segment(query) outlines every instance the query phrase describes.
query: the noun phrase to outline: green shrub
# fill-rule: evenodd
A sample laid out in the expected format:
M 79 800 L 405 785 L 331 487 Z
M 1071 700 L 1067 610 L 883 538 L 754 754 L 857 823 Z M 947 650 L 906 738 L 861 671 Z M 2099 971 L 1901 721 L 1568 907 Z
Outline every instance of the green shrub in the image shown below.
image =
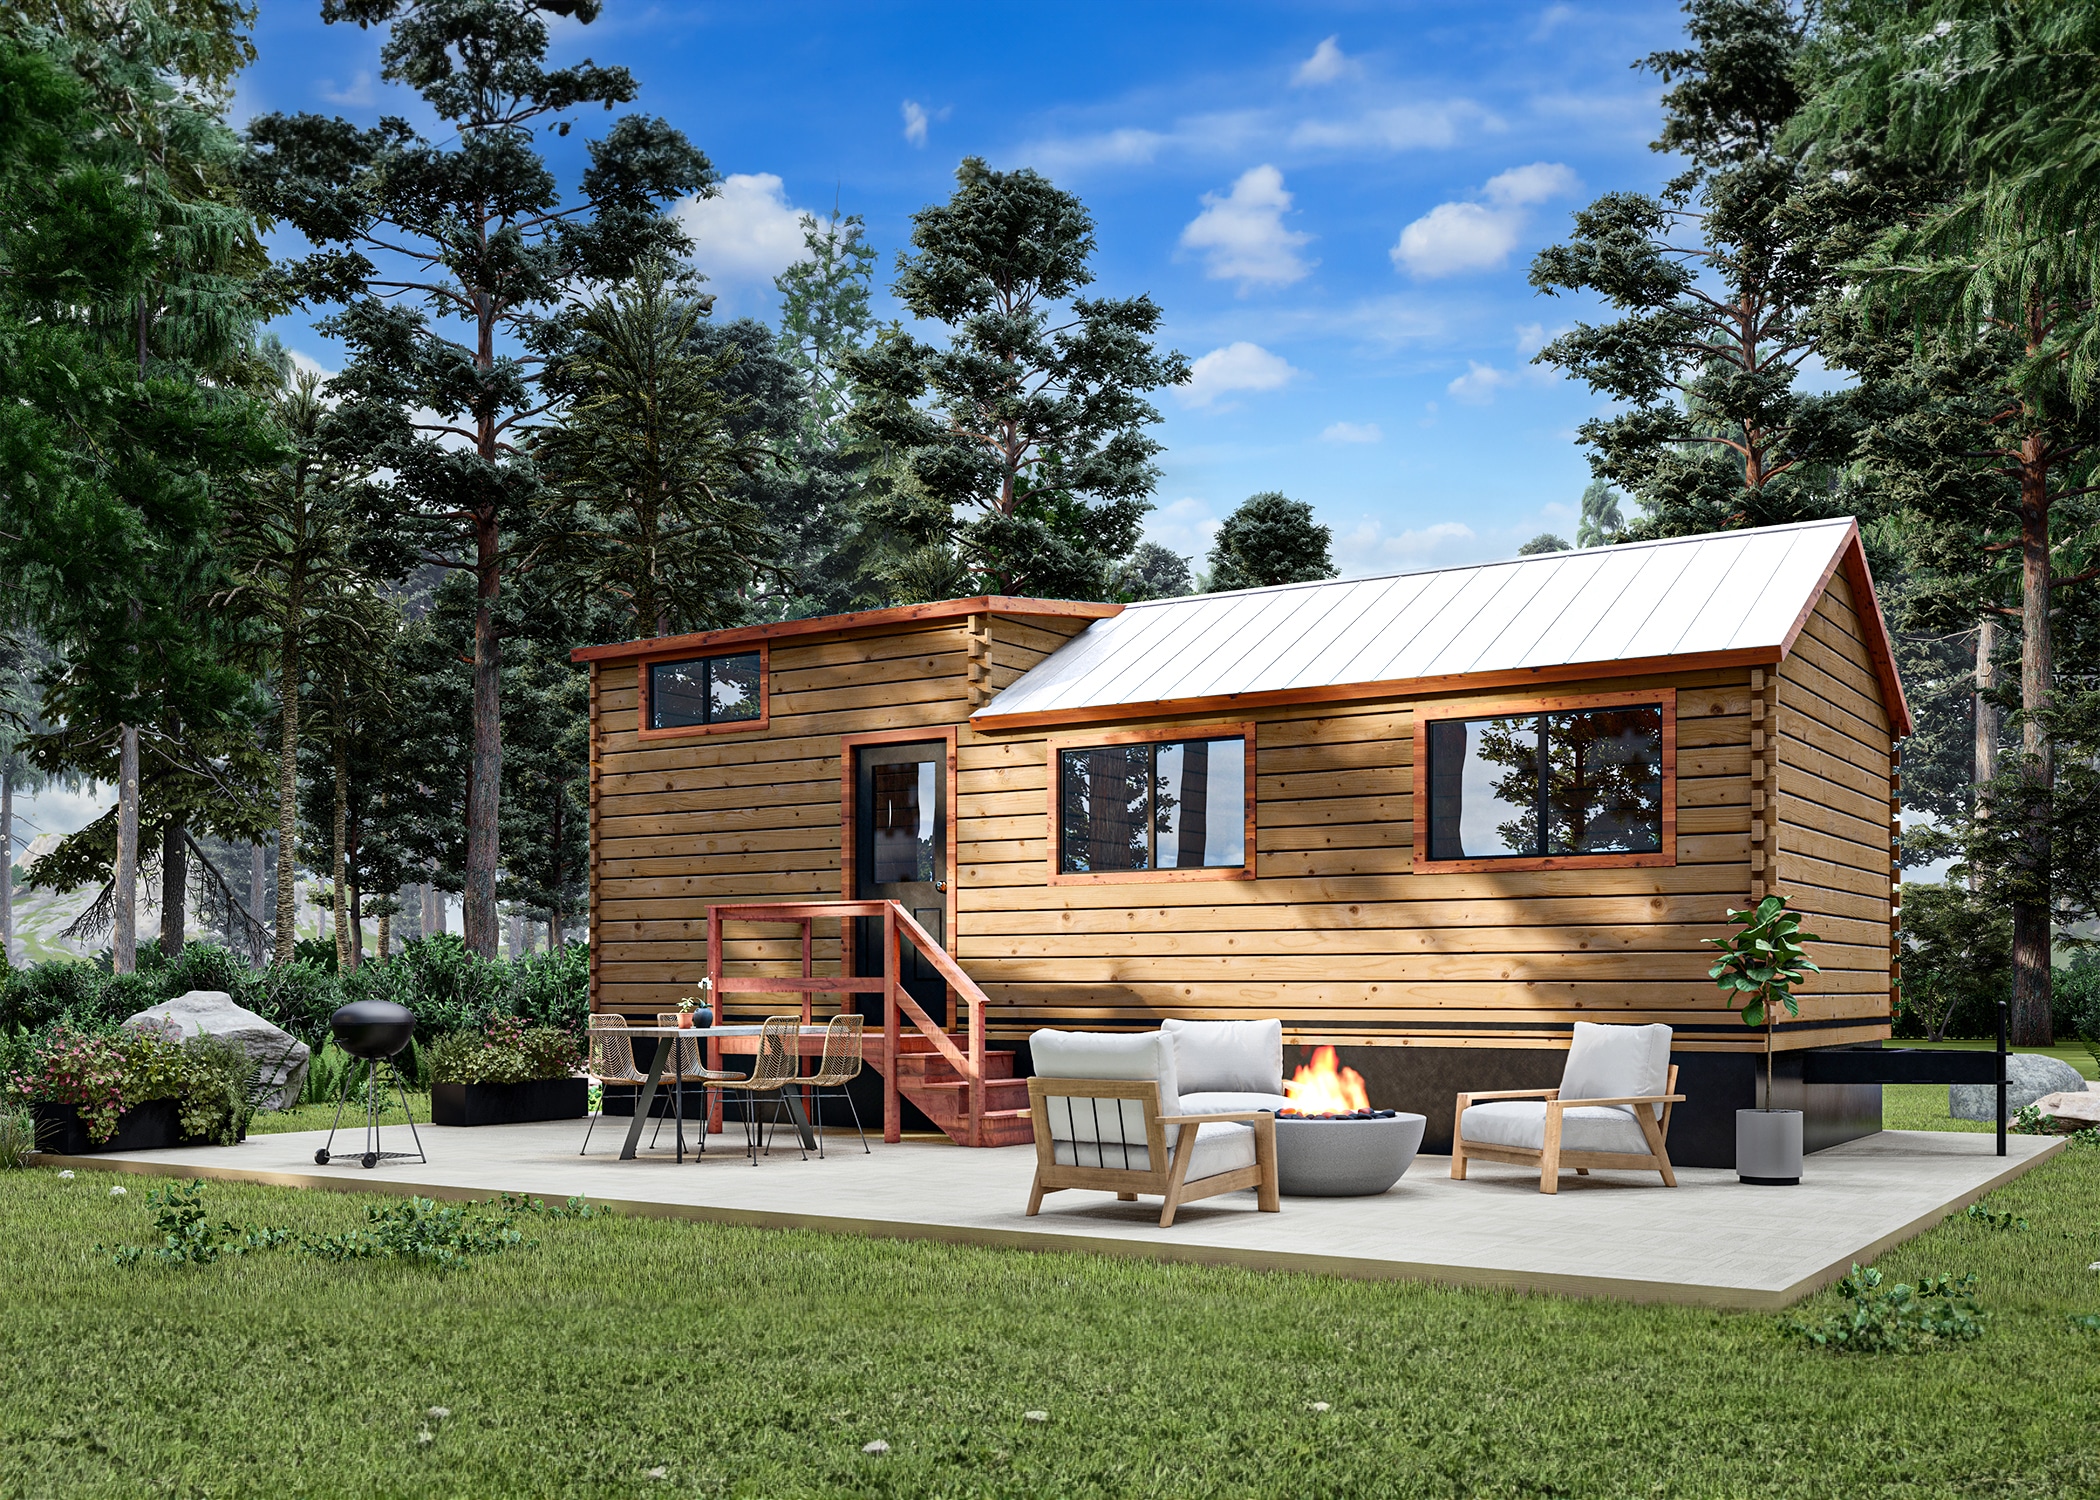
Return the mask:
M 1814 1325 L 1794 1316 L 1782 1322 L 1781 1333 L 1818 1347 L 1844 1352 L 1871 1353 L 1924 1352 L 1981 1337 L 1985 1317 L 1974 1300 L 1975 1274 L 1924 1278 L 1915 1286 L 1903 1282 L 1885 1286 L 1877 1268 L 1862 1269 L 1855 1264 L 1850 1275 L 1838 1282 L 1838 1291 L 1851 1305 Z
M 17 1170 L 26 1166 L 28 1156 L 36 1150 L 34 1117 L 17 1110 L 0 1111 L 0 1170 Z
M 180 1117 L 184 1137 L 230 1147 L 243 1134 L 255 1111 L 254 1092 L 259 1066 L 240 1044 L 221 1037 L 202 1035 L 190 1039 L 181 1047 L 183 1084 L 180 1096 Z
M 476 1084 L 504 1084 L 572 1076 L 581 1062 L 581 1048 L 573 1034 L 553 1027 L 531 1027 L 518 1017 L 502 1017 L 492 1022 L 485 1034 L 454 1033 L 435 1040 L 428 1048 L 430 1078 L 433 1083 Z

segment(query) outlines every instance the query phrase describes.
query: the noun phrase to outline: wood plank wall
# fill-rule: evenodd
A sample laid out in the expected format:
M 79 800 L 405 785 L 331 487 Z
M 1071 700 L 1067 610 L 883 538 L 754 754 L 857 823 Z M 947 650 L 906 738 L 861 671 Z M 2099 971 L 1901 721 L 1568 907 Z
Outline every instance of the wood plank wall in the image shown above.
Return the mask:
M 1893 902 L 1896 878 L 1891 837 L 1894 766 L 1890 719 L 1870 668 L 1850 585 L 1841 571 L 1834 576 L 1774 678 L 1777 762 L 1772 816 L 1777 842 L 1773 886 L 1810 919 L 1805 925 L 1828 940 L 1810 950 L 1823 969 L 1798 995 L 1803 1020 L 1826 1024 L 1796 1039 L 1803 1045 L 1887 1038 L 1889 1030 Z
M 1047 887 L 1047 774 L 1042 733 L 962 734 L 959 956 L 993 999 L 999 1034 L 1019 1038 L 1039 1024 L 1141 1025 L 1168 1014 L 1222 1018 L 1282 1015 L 1291 1039 L 1391 1045 L 1555 1046 L 1575 1019 L 1668 1022 L 1690 1048 L 1755 1048 L 1705 975 L 1712 955 L 1698 939 L 1726 931 L 1725 911 L 1745 904 L 1750 886 L 1752 692 L 1747 669 L 1558 685 L 1556 691 L 1679 690 L 1679 864 L 1668 868 L 1413 874 L 1412 703 L 1401 701 L 1258 710 L 1231 717 L 1257 720 L 1258 880 Z M 1438 716 L 1465 714 L 1468 702 L 1508 701 L 1505 689 L 1473 700 L 1453 694 L 1429 700 Z M 1879 929 L 1840 918 L 1849 943 L 1882 941 Z M 1225 716 L 1176 719 L 1196 730 Z
M 985 616 L 867 634 L 788 638 L 771 644 L 771 716 L 766 730 L 641 742 L 636 734 L 638 670 L 634 663 L 593 663 L 592 743 L 592 1006 L 642 1019 L 692 993 L 705 968 L 706 909 L 713 902 L 802 898 L 832 900 L 841 896 L 840 734 L 953 725 L 970 712 L 973 661 L 984 660 Z M 1083 626 L 1085 620 L 1001 618 L 988 626 L 990 670 L 980 679 L 1002 688 Z M 728 953 L 730 973 L 799 972 L 800 950 L 791 928 L 732 928 Z M 820 972 L 835 972 L 839 948 L 836 927 L 821 923 L 815 956 Z M 729 1012 L 744 1019 L 780 1008 L 763 995 L 739 998 Z
M 1786 668 L 1771 674 L 1744 668 L 1558 685 L 1562 691 L 1678 690 L 1678 865 L 1664 868 L 1413 874 L 1412 702 L 1394 701 L 1279 708 L 1147 723 L 1257 722 L 1258 880 L 1049 886 L 1047 731 L 978 732 L 966 717 L 1084 625 L 1083 621 L 981 615 L 880 634 L 779 640 L 772 645 L 773 719 L 765 732 L 636 744 L 634 665 L 600 665 L 594 707 L 594 1005 L 644 1016 L 690 992 L 704 962 L 705 910 L 709 902 L 840 895 L 839 733 L 958 724 L 958 909 L 952 949 L 991 997 L 994 1036 L 1018 1040 L 1040 1025 L 1143 1026 L 1165 1016 L 1283 1016 L 1291 1040 L 1415 1046 L 1561 1046 L 1573 1020 L 1666 1021 L 1689 1049 L 1754 1050 L 1759 1044 L 1721 1003 L 1700 938 L 1721 934 L 1758 879 L 1776 879 L 1814 917 L 1828 974 L 1804 1002 L 1804 1019 L 1857 1021 L 1851 1030 L 1803 1030 L 1781 1041 L 1799 1047 L 1886 1035 L 1888 961 L 1887 734 L 1841 578 Z M 785 930 L 731 933 L 731 972 L 792 972 L 800 952 Z M 1426 699 L 1440 717 L 1511 694 Z M 836 936 L 821 934 L 818 964 L 836 964 Z M 777 1008 L 763 996 L 739 1002 L 739 1016 Z M 1766 775 L 1752 782 L 1754 735 Z

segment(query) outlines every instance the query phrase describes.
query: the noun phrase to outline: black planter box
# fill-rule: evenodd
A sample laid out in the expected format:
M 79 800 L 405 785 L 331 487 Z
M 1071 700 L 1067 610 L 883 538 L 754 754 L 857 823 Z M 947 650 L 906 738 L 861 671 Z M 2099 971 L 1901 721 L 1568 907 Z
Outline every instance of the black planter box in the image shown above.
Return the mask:
M 38 1102 L 33 1107 L 39 1150 L 56 1155 L 82 1155 L 109 1152 L 162 1149 L 184 1144 L 177 1100 L 159 1099 L 136 1105 L 119 1115 L 115 1133 L 105 1142 L 93 1143 L 75 1105 Z
M 581 1078 L 560 1078 L 508 1084 L 478 1084 L 434 1083 L 432 1090 L 432 1124 L 446 1126 L 476 1126 L 583 1118 L 588 1109 L 588 1082 Z

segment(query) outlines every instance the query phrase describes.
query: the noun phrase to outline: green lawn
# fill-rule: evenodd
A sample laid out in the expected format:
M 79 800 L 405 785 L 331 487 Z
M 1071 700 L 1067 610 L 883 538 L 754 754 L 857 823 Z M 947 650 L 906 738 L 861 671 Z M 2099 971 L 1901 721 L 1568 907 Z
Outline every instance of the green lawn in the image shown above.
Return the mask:
M 2004 1232 L 1959 1218 L 1883 1258 L 1892 1276 L 1977 1271 L 1990 1322 L 1982 1341 L 1926 1356 L 1835 1356 L 1780 1339 L 1774 1318 L 632 1219 L 539 1224 L 540 1243 L 445 1277 L 386 1261 L 335 1265 L 279 1253 L 205 1266 L 114 1268 L 93 1247 L 146 1238 L 150 1179 L 37 1171 L 0 1174 L 1 1496 L 1001 1495 L 1006 1496 L 1514 1496 L 2064 1497 L 2100 1493 L 2100 1334 L 2077 1331 L 2066 1316 L 2100 1309 L 2100 1151 L 2076 1148 L 1996 1195 L 2034 1227 Z M 353 1225 L 370 1198 L 216 1183 L 205 1188 L 214 1215 L 330 1233 Z

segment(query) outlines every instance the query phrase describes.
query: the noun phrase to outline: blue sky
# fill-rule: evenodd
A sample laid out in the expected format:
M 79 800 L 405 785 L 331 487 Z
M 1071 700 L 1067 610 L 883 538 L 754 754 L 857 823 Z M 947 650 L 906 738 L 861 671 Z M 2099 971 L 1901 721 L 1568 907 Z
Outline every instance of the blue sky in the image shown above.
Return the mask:
M 1655 188 L 1672 165 L 1651 151 L 1660 85 L 1628 64 L 1681 36 L 1675 4 L 1034 5 L 658 4 L 610 0 L 597 24 L 560 26 L 557 55 L 628 66 L 642 85 L 636 109 L 666 117 L 705 150 L 727 179 L 720 197 L 684 210 L 723 314 L 773 315 L 772 276 L 798 252 L 797 210 L 860 213 L 882 258 L 877 307 L 895 313 L 887 288 L 914 209 L 949 195 L 956 161 L 974 153 L 1003 169 L 1031 165 L 1083 199 L 1097 221 L 1097 292 L 1149 292 L 1166 310 L 1165 340 L 1197 362 L 1196 385 L 1161 395 L 1162 476 L 1149 533 L 1199 562 L 1215 523 L 1250 492 L 1274 488 L 1314 504 L 1346 575 L 1505 557 L 1541 529 L 1571 537 L 1587 467 L 1572 432 L 1602 402 L 1527 361 L 1539 342 L 1594 309 L 1533 293 L 1524 279 L 1533 252 L 1565 235 L 1570 211 L 1606 190 Z M 320 23 L 316 0 L 262 0 L 258 63 L 242 78 L 238 112 L 317 110 L 367 123 L 388 112 L 426 119 L 412 96 L 378 82 L 379 35 Z M 300 316 L 279 325 L 287 344 L 332 369 L 338 358 Z M 604 116 L 584 115 L 572 140 L 549 145 L 568 177 Z

